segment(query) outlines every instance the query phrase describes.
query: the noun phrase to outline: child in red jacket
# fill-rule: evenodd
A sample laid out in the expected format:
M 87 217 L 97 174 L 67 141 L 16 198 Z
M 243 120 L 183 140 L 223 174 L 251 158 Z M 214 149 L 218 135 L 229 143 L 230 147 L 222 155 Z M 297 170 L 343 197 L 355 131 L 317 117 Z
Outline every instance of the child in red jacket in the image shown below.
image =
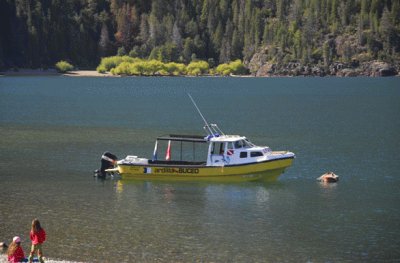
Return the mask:
M 42 245 L 43 243 L 46 239 L 46 233 L 44 229 L 42 228 L 38 219 L 34 219 L 32 223 L 32 227 L 30 233 L 30 238 L 32 242 L 32 245 L 29 258 L 28 258 L 30 263 L 32 262 L 34 253 L 36 252 L 38 256 L 39 262 L 44 263 L 43 256 Z
M 25 256 L 22 248 L 20 243 L 21 243 L 20 237 L 16 236 L 13 239 L 13 241 L 10 245 L 7 252 L 8 257 L 8 261 L 14 263 L 23 261 L 25 258 Z

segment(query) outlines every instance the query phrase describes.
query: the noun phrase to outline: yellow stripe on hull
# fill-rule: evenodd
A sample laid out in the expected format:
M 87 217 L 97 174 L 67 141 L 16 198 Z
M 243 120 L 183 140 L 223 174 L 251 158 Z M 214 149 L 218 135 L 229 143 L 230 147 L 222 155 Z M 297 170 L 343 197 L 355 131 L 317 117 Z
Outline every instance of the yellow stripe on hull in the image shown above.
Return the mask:
M 219 167 L 178 165 L 174 166 L 162 165 L 145 165 L 123 164 L 118 164 L 118 169 L 123 179 L 147 179 L 170 180 L 183 180 L 187 181 L 192 180 L 223 181 L 250 181 L 259 180 L 274 181 L 283 173 L 285 168 L 289 167 L 293 163 L 293 158 L 289 158 L 287 159 L 281 159 L 264 162 L 240 165 Z

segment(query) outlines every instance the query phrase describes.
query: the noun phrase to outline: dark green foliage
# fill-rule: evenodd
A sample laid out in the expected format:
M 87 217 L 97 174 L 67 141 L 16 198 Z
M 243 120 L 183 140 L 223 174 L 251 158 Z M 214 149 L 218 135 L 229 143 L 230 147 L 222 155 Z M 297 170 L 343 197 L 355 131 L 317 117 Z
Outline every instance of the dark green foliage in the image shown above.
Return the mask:
M 278 64 L 297 62 L 303 64 L 320 64 L 326 66 L 336 61 L 349 61 L 359 58 L 380 59 L 398 61 L 400 57 L 400 0 L 218 0 L 96 0 L 1 0 L 0 5 L 0 68 L 25 67 L 51 67 L 61 59 L 66 59 L 81 68 L 97 66 L 102 57 L 118 54 L 147 59 L 155 59 L 164 63 L 171 62 L 189 63 L 193 60 L 211 61 L 216 65 L 240 59 L 247 63 L 257 51 L 267 49 L 267 59 Z
M 122 47 L 118 48 L 117 55 L 120 56 L 126 56 L 127 54 L 127 53 L 123 45 Z

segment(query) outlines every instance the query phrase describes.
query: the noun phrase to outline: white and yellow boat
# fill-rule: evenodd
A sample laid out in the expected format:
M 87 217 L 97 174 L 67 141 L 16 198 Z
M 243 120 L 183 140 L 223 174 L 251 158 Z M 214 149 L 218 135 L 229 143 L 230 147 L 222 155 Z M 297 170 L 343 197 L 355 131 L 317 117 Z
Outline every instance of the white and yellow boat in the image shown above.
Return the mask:
M 117 167 L 107 171 L 118 171 L 123 179 L 151 179 L 174 180 L 195 180 L 230 181 L 276 180 L 284 171 L 288 167 L 292 164 L 295 154 L 289 151 L 273 151 L 267 146 L 257 146 L 250 142 L 246 137 L 237 135 L 226 135 L 220 130 L 216 124 L 208 124 L 190 95 L 189 95 L 205 123 L 205 128 L 208 136 L 172 135 L 158 137 L 156 141 L 152 159 L 142 158 L 130 155 L 116 163 Z M 195 150 L 196 145 L 201 144 L 206 153 L 203 153 L 204 160 L 195 160 L 194 156 L 190 160 L 183 160 L 182 147 L 183 144 L 193 144 L 193 155 L 195 154 Z M 158 145 L 163 143 L 168 145 L 167 152 L 165 160 L 157 160 Z M 179 160 L 172 160 L 170 153 L 172 144 L 179 144 L 181 151 Z
M 216 133 L 205 137 L 201 136 L 173 135 L 158 137 L 156 141 L 155 149 L 152 159 L 142 158 L 128 155 L 126 158 L 118 161 L 116 170 L 120 173 L 123 179 L 162 179 L 185 180 L 239 181 L 266 180 L 276 180 L 278 176 L 284 172 L 284 170 L 292 164 L 295 154 L 288 151 L 272 151 L 268 146 L 257 146 L 251 143 L 246 137 L 237 135 L 228 135 Z M 208 144 L 208 151 L 206 155 L 206 160 L 202 161 L 172 160 L 168 158 L 171 145 L 179 143 L 180 145 L 190 143 L 195 147 L 195 144 Z M 161 141 L 168 141 L 167 155 L 166 160 L 157 160 L 157 156 L 158 146 Z

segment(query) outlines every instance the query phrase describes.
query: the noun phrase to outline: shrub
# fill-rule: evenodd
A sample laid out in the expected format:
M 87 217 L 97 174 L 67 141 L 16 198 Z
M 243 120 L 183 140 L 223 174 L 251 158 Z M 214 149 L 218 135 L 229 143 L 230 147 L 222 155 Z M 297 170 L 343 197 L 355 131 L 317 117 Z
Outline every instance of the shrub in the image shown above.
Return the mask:
M 142 73 L 143 75 L 150 76 L 154 75 L 159 72 L 159 71 L 163 69 L 163 64 L 161 61 L 155 60 L 152 60 L 148 61 L 144 61 L 142 65 L 143 68 Z
M 125 61 L 121 63 L 116 67 L 112 69 L 111 70 L 112 74 L 121 75 L 143 75 L 150 76 L 158 74 L 163 75 L 169 75 L 169 73 L 164 63 L 161 62 L 156 60 L 152 60 L 148 61 L 142 60 L 137 59 L 137 60 L 132 62 L 126 61 Z
M 124 62 L 120 63 L 116 68 L 114 68 L 113 74 L 122 75 L 131 75 L 130 72 L 130 63 L 128 62 Z
M 175 76 L 188 74 L 191 75 L 200 75 L 210 73 L 209 64 L 205 61 L 197 61 L 190 63 L 187 67 L 185 64 L 173 62 L 168 63 L 164 63 L 158 60 L 145 60 L 137 58 L 133 58 L 126 56 L 121 57 L 117 56 L 111 57 L 106 57 L 102 59 L 100 64 L 97 68 L 97 71 L 101 73 L 108 71 L 115 75 L 137 75 L 154 76 L 152 75 Z
M 97 72 L 101 73 L 105 73 L 107 71 L 104 65 L 99 65 L 96 69 Z
M 175 76 L 182 75 L 186 74 L 186 67 L 184 64 L 180 63 L 171 62 L 164 65 L 165 71 L 168 72 L 168 75 L 173 75 Z
M 231 74 L 231 70 L 228 64 L 226 63 L 222 64 L 221 64 L 217 66 L 216 71 L 215 69 L 216 74 L 221 75 L 229 75 Z
M 58 62 L 55 65 L 56 69 L 60 72 L 62 73 L 73 70 L 74 66 L 69 63 L 65 61 L 62 60 Z
M 242 62 L 242 61 L 238 59 L 230 63 L 229 65 L 231 69 L 233 74 L 242 75 L 248 74 L 248 70 Z
M 109 71 L 113 68 L 114 68 L 119 65 L 122 61 L 122 57 L 116 56 L 112 56 L 114 57 L 106 57 L 102 58 L 101 62 L 99 66 L 101 66 L 107 70 L 105 71 Z
M 102 58 L 100 63 L 99 67 L 101 66 L 100 70 L 101 69 L 105 69 L 105 71 L 111 71 L 111 69 L 116 67 L 123 62 L 134 62 L 140 60 L 140 59 L 127 56 L 113 56 L 109 57 L 106 57 Z
M 209 71 L 209 66 L 208 62 L 204 61 L 193 61 L 195 62 L 191 62 L 187 67 L 187 74 L 195 76 L 197 76 L 201 74 L 207 74 Z
M 215 70 L 215 73 L 219 75 L 229 75 L 233 74 L 238 75 L 242 75 L 247 74 L 247 70 L 243 63 L 242 64 L 241 60 L 237 60 L 229 63 L 220 64 Z

